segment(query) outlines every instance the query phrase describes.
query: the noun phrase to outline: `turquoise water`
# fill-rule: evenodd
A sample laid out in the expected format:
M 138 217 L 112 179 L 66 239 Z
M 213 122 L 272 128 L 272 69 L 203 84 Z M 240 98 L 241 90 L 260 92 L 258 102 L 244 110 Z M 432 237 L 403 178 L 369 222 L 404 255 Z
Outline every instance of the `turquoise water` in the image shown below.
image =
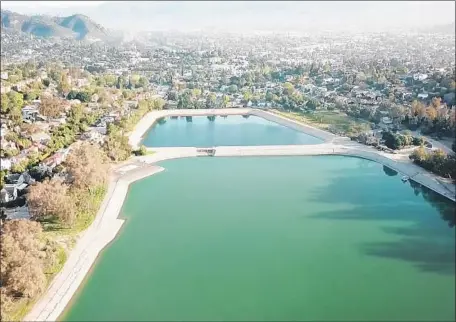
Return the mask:
M 192 117 L 191 119 L 184 117 L 174 118 L 170 117 L 164 118 L 162 122 L 155 124 L 145 135 L 142 143 L 148 147 L 189 147 L 229 146 L 252 145 L 280 145 L 303 144 L 312 144 L 323 143 L 320 139 L 264 119 L 256 116 L 249 116 L 248 118 L 238 115 L 224 117 L 218 116 L 212 121 L 205 116 Z
M 371 161 L 339 156 L 301 157 L 190 158 L 162 162 L 165 171 L 133 184 L 121 214 L 126 221 L 118 238 L 103 252 L 86 282 L 63 317 L 67 321 L 356 321 L 455 321 L 455 229 L 448 226 L 454 223 L 454 205 L 419 185 L 401 182 L 400 175 Z

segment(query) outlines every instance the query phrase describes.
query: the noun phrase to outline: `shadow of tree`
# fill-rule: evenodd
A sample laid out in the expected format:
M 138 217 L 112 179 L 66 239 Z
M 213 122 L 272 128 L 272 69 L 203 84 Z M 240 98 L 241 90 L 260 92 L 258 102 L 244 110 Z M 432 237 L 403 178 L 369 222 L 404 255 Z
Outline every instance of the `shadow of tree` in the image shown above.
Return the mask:
M 368 243 L 361 246 L 361 250 L 368 255 L 407 261 L 412 263 L 419 269 L 428 272 L 432 272 L 442 274 L 446 274 L 455 275 L 455 250 L 450 247 L 435 240 L 425 240 L 422 238 L 405 238 L 398 241 L 392 242 L 372 243 Z
M 383 170 L 386 175 L 390 176 L 394 176 L 398 175 L 398 172 L 393 169 L 390 168 L 384 165 L 383 166 Z
M 456 251 L 455 238 L 455 212 L 456 204 L 415 182 L 408 183 L 414 190 L 415 196 L 402 193 L 404 189 L 400 186 L 388 184 L 391 189 L 383 189 L 387 181 L 400 179 L 387 173 L 383 176 L 378 176 L 378 171 L 373 168 L 361 173 L 355 169 L 344 169 L 343 173 L 335 172 L 334 179 L 328 186 L 314 190 L 313 201 L 328 203 L 351 205 L 351 209 L 338 210 L 321 212 L 311 217 L 315 219 L 342 220 L 360 220 L 365 221 L 374 220 L 383 221 L 387 225 L 382 228 L 386 233 L 402 237 L 398 240 L 381 242 L 366 242 L 359 245 L 360 252 L 367 255 L 411 262 L 419 270 L 441 274 L 455 274 L 455 255 Z M 404 222 L 411 222 L 408 227 L 397 227 L 392 224 L 388 226 L 387 223 L 393 221 Z M 431 211 L 429 207 L 423 206 L 423 200 L 434 208 L 441 218 Z

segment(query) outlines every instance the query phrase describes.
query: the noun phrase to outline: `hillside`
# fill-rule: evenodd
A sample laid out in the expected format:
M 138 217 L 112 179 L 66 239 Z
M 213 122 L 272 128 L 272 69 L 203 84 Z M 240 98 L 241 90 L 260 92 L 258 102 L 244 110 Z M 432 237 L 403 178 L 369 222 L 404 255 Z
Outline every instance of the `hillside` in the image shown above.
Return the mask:
M 86 16 L 77 14 L 65 17 L 37 16 L 28 16 L 9 11 L 3 10 L 1 12 L 1 22 L 2 32 L 15 31 L 19 31 L 39 37 L 57 37 L 62 38 L 69 37 L 80 40 L 87 39 L 103 40 L 108 37 L 108 33 L 103 27 L 96 23 Z
M 66 17 L 58 18 L 58 23 L 61 27 L 69 29 L 77 34 L 78 39 L 84 39 L 88 35 L 93 38 L 104 38 L 107 34 L 105 29 L 101 25 L 97 24 L 88 17 L 80 14 L 76 14 L 71 16 Z

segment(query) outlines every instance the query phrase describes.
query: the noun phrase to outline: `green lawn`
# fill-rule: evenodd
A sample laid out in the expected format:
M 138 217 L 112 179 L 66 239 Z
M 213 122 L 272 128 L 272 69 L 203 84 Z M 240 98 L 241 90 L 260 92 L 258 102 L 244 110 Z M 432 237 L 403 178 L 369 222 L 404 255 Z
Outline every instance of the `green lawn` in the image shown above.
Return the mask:
M 288 118 L 293 119 L 336 134 L 348 134 L 360 131 L 365 131 L 371 129 L 371 123 L 364 120 L 353 118 L 343 113 L 330 111 L 303 112 L 279 111 L 274 109 L 274 113 L 281 115 Z

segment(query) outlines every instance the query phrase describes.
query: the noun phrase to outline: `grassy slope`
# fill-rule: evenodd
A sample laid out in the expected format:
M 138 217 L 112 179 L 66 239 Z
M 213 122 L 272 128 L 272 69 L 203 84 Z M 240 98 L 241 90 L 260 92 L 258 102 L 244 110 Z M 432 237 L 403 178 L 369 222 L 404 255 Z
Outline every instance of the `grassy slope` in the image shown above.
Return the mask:
M 323 130 L 338 134 L 345 134 L 349 132 L 351 128 L 359 128 L 367 130 L 370 129 L 370 123 L 364 120 L 357 119 L 346 115 L 342 113 L 329 111 L 320 111 L 312 113 L 282 111 L 274 110 L 274 113 L 278 114 L 283 116 L 303 123 L 308 124 Z

